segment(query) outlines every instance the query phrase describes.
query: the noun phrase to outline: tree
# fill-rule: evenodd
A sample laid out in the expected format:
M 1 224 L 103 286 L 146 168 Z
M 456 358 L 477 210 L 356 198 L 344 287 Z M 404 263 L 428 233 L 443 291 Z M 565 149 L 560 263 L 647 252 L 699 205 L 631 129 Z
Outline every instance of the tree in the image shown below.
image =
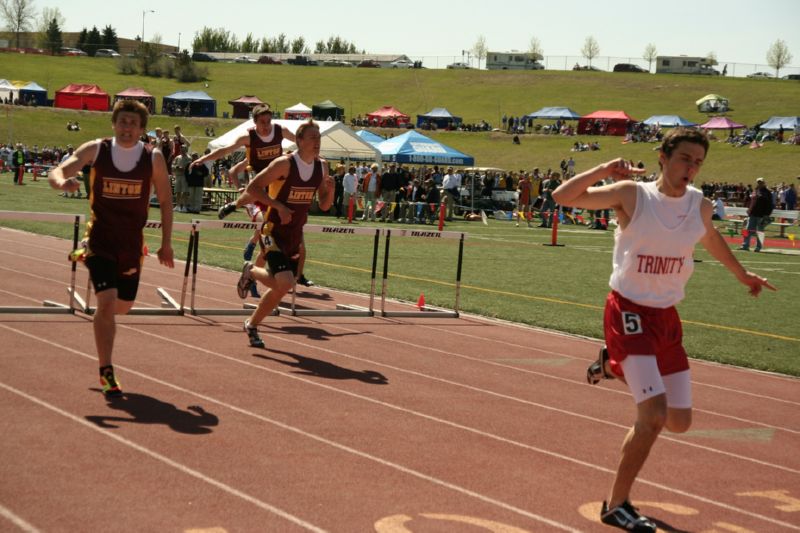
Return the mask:
M 57 55 L 63 45 L 62 33 L 56 17 L 53 17 L 45 34 L 46 36 L 46 49 L 50 51 L 52 55 Z
M 0 14 L 4 20 L 10 32 L 14 33 L 16 37 L 16 47 L 20 48 L 20 41 L 21 33 L 30 30 L 35 17 L 35 8 L 32 0 L 0 0 Z
M 782 39 L 777 39 L 770 47 L 767 52 L 767 56 L 766 57 L 768 64 L 776 70 L 776 77 L 778 77 L 780 69 L 789 64 L 792 60 L 792 56 L 786 44 Z
M 479 35 L 472 49 L 473 54 L 478 60 L 478 67 L 480 70 L 480 64 L 481 60 L 486 58 L 488 47 L 484 35 Z
M 246 53 L 258 53 L 258 41 L 253 37 L 252 33 L 248 33 L 244 40 L 242 41 L 241 46 L 241 52 Z
M 119 52 L 119 46 L 117 34 L 115 29 L 112 26 L 108 25 L 102 30 L 101 43 L 103 48 L 112 49 Z
M 310 52 L 305 42 L 305 40 L 302 36 L 292 40 L 291 45 L 291 53 L 296 54 L 306 54 Z
M 586 58 L 588 61 L 589 66 L 591 66 L 592 59 L 598 56 L 600 52 L 600 47 L 596 40 L 593 36 L 588 36 L 586 39 L 581 51 L 582 56 Z
M 543 49 L 540 40 L 535 36 L 531 38 L 528 51 L 532 58 L 536 61 L 542 60 L 544 58 L 543 53 Z
M 98 49 L 102 47 L 101 40 L 101 36 L 99 31 L 96 26 L 93 26 L 92 30 L 89 31 L 85 42 L 85 48 L 82 49 L 90 56 L 93 57 Z
M 657 51 L 656 47 L 653 43 L 649 43 L 644 49 L 643 58 L 648 61 L 648 70 L 651 70 L 652 66 L 652 62 L 656 60 L 657 56 Z
M 88 37 L 88 30 L 84 27 L 80 32 L 74 47 L 79 49 L 84 50 Z
M 213 29 L 208 27 L 204 27 L 200 32 L 196 32 L 193 42 L 192 47 L 194 51 L 203 52 L 223 52 L 238 51 L 238 42 L 235 37 L 229 31 L 222 28 Z
M 711 51 L 707 53 L 706 58 L 706 62 L 710 65 L 718 65 L 718 62 L 716 54 L 714 51 Z
M 36 26 L 36 30 L 38 34 L 36 38 L 36 46 L 43 49 L 52 50 L 48 42 L 47 35 L 48 30 L 53 19 L 55 19 L 59 29 L 64 27 L 66 22 L 65 18 L 58 8 L 53 8 L 45 7 L 42 10 Z

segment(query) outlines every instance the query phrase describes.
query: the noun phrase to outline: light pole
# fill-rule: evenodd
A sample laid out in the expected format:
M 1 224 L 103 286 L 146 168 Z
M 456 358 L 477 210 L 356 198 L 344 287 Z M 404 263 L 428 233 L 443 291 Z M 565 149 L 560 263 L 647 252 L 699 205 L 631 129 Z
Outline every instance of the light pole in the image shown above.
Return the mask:
M 179 55 L 181 51 L 180 46 L 181 33 L 179 31 L 178 38 L 178 47 L 177 45 L 178 50 L 177 51 Z
M 144 31 L 145 33 L 145 17 L 146 13 L 155 13 L 155 11 L 153 10 L 143 10 L 142 13 L 142 28 L 141 43 L 144 44 L 145 42 Z

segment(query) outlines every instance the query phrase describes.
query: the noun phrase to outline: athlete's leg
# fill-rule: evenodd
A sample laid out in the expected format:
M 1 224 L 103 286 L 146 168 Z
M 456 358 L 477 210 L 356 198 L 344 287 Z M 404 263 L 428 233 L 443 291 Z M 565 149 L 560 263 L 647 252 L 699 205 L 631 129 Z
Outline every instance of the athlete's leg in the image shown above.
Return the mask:
M 690 369 L 662 377 L 666 388 L 667 408 L 667 416 L 665 428 L 669 431 L 675 433 L 684 433 L 690 428 L 692 421 L 692 399 Z
M 250 327 L 257 327 L 277 306 L 283 297 L 292 288 L 294 281 L 294 276 L 291 270 L 280 272 L 273 276 L 263 268 L 255 267 L 251 271 L 252 278 L 270 287 L 269 291 L 262 295 L 261 300 L 248 321 Z

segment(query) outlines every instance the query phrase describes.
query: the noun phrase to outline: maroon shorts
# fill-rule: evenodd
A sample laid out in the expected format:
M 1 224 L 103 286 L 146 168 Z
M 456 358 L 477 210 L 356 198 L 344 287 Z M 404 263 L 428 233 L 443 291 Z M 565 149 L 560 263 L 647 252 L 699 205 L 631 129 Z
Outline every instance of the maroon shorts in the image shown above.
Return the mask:
M 617 376 L 623 376 L 621 363 L 629 355 L 656 356 L 660 375 L 665 376 L 689 369 L 688 357 L 682 343 L 682 327 L 679 315 L 674 306 L 665 309 L 641 306 L 625 298 L 613 290 L 607 297 L 604 315 L 604 327 L 605 339 L 608 350 L 611 369 Z

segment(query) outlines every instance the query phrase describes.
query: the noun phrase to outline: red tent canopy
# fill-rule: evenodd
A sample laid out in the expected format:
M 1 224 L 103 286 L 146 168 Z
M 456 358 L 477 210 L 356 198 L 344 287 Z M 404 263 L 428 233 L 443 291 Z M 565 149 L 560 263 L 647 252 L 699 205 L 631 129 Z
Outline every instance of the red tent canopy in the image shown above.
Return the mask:
M 233 106 L 233 118 L 242 118 L 246 119 L 250 117 L 250 112 L 255 106 L 265 104 L 265 102 L 261 101 L 258 97 L 250 95 L 244 95 L 237 99 L 227 102 Z
M 76 109 L 102 111 L 108 111 L 110 99 L 108 94 L 97 85 L 81 84 L 71 84 L 56 92 L 54 107 Z
M 384 106 L 379 109 L 367 115 L 370 125 L 384 126 L 385 125 L 403 125 L 409 122 L 410 117 L 392 106 Z
M 616 111 L 600 110 L 584 116 L 579 119 L 578 132 L 580 134 L 626 135 L 628 124 L 636 121 L 623 111 Z
M 133 99 L 142 102 L 147 107 L 150 114 L 154 114 L 155 110 L 155 97 L 142 88 L 130 87 L 118 93 L 114 96 L 114 104 L 119 100 L 126 99 Z

